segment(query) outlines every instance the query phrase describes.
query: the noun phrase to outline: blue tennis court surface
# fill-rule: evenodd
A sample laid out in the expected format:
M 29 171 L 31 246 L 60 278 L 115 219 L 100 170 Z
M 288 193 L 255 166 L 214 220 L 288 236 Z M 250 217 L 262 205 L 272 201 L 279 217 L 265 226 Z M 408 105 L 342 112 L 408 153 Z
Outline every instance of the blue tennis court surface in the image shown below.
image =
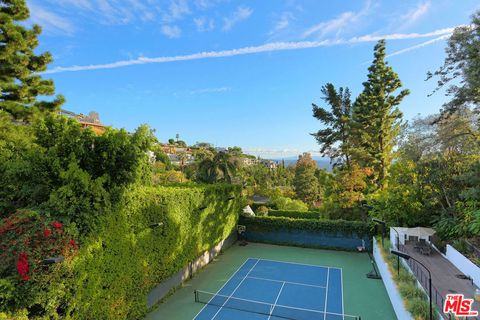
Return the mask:
M 250 258 L 239 268 L 217 293 L 210 293 L 196 290 L 196 301 L 206 303 L 194 320 L 279 320 L 286 319 L 309 320 L 334 320 L 357 319 L 353 317 L 344 315 L 342 279 L 342 269 L 326 267 Z

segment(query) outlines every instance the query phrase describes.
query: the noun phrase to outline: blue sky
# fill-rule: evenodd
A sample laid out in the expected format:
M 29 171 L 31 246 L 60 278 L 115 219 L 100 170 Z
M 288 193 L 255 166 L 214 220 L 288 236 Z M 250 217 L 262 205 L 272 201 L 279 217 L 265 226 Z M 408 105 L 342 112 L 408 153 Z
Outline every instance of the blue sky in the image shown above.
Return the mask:
M 317 131 L 321 124 L 312 117 L 311 102 L 320 103 L 320 87 L 328 82 L 351 88 L 354 96 L 360 94 L 376 40 L 387 38 L 388 60 L 411 93 L 400 106 L 406 119 L 437 112 L 445 99 L 442 93 L 427 97 L 435 85 L 434 81 L 425 82 L 426 72 L 440 66 L 444 58 L 445 40 L 455 26 L 469 23 L 471 14 L 480 8 L 477 0 L 411 0 L 397 1 L 353 0 L 345 1 L 293 0 L 268 0 L 246 1 L 222 0 L 28 0 L 32 21 L 43 26 L 39 50 L 51 52 L 55 59 L 44 76 L 55 80 L 57 92 L 66 95 L 65 108 L 80 113 L 99 112 L 103 123 L 132 130 L 140 124 L 147 123 L 154 128 L 159 139 L 163 142 L 177 134 L 191 145 L 200 140 L 210 142 L 217 146 L 240 146 L 247 152 L 269 158 L 295 155 L 304 151 L 317 151 L 318 147 L 309 133 Z

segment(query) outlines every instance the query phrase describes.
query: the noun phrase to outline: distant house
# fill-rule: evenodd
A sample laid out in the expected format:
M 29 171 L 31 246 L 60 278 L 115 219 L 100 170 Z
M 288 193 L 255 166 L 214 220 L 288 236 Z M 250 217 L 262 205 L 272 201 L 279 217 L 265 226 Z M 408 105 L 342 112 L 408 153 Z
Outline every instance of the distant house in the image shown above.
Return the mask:
M 92 111 L 87 115 L 80 114 L 76 114 L 73 112 L 66 110 L 61 110 L 60 109 L 59 114 L 64 116 L 78 120 L 82 127 L 83 128 L 90 128 L 98 135 L 100 135 L 104 133 L 107 127 L 100 122 L 99 114 L 96 112 Z
M 259 161 L 266 167 L 272 170 L 273 170 L 277 169 L 278 165 L 276 161 L 263 159 Z
M 261 164 L 267 168 L 273 170 L 277 169 L 278 165 L 276 161 L 265 159 L 258 159 L 250 157 L 242 157 L 241 161 L 244 166 L 250 166 L 254 165 Z
M 170 145 L 162 145 L 161 150 L 167 155 L 169 159 L 172 164 L 181 166 L 190 164 L 194 162 L 195 161 L 195 157 L 194 157 L 191 149 L 190 148 L 178 147 Z
M 242 160 L 242 164 L 245 166 L 250 166 L 254 165 L 258 163 L 258 160 L 254 158 L 247 157 L 243 157 Z

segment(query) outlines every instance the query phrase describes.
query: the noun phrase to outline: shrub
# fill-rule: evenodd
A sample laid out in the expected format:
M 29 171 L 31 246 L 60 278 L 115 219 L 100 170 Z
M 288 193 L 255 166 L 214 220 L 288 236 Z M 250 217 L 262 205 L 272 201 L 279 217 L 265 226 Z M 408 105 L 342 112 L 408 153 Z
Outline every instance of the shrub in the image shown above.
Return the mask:
M 67 265 L 78 252 L 78 246 L 74 238 L 74 230 L 66 228 L 61 222 L 48 219 L 44 215 L 37 212 L 24 210 L 10 215 L 1 220 L 0 229 L 0 311 L 9 311 L 27 308 L 31 311 L 31 316 L 48 313 L 47 309 L 49 305 L 65 302 L 63 288 L 59 292 L 53 293 L 59 282 L 53 281 L 61 274 L 60 270 L 63 266 L 56 265 L 46 266 L 42 265 L 42 260 L 55 257 L 62 256 Z
M 298 219 L 319 219 L 320 215 L 321 214 L 317 211 L 292 211 L 274 210 L 270 210 L 268 215 L 271 216 L 280 217 L 284 217 Z
M 394 279 L 400 283 L 403 282 L 411 283 L 415 283 L 416 280 L 414 276 L 409 272 L 401 265 L 400 272 L 399 276 L 395 271 L 394 275 Z M 390 265 L 392 266 L 395 265 L 396 267 L 396 259 L 395 262 L 390 261 Z M 394 255 L 389 255 L 392 256 Z
M 417 297 L 407 301 L 407 310 L 413 315 L 415 319 L 429 319 L 429 305 L 428 301 L 419 297 Z M 437 320 L 438 318 L 438 314 L 437 314 L 434 309 L 433 315 L 433 319 Z
M 265 206 L 259 206 L 255 213 L 260 216 L 265 216 L 269 215 L 269 209 Z
M 423 298 L 426 296 L 420 288 L 416 287 L 415 283 L 411 282 L 410 283 L 406 282 L 404 282 L 399 284 L 398 288 L 402 296 L 409 301 L 416 298 Z
M 295 199 L 291 199 L 287 197 L 281 196 L 277 196 L 272 198 L 272 204 L 277 210 L 298 211 L 304 211 L 304 212 L 308 211 L 308 205 L 303 202 L 303 201 Z

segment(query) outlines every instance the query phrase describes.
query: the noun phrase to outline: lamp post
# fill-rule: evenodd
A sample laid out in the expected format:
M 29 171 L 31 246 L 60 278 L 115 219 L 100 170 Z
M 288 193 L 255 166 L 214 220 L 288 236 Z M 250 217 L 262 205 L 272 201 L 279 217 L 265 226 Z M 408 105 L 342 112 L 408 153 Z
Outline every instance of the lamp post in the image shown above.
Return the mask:
M 399 232 L 393 227 L 389 227 L 392 229 L 397 233 L 396 244 L 396 249 L 399 250 L 400 250 L 399 245 Z M 397 274 L 399 275 L 400 264 L 399 259 L 400 258 L 397 254 Z
M 159 227 L 163 226 L 163 222 L 156 222 L 158 223 L 153 223 L 149 225 L 149 228 L 153 229 Z
M 430 306 L 429 313 L 429 319 L 431 320 L 433 319 L 432 308 L 432 292 L 431 275 L 430 271 L 424 264 L 407 254 L 399 251 L 393 250 L 391 250 L 391 253 L 407 260 L 411 259 L 415 261 L 421 265 L 427 271 L 429 275 L 429 302 Z
M 372 222 L 373 221 L 376 223 L 381 225 L 382 227 L 382 247 L 385 248 L 384 245 L 384 240 L 385 232 L 386 222 L 375 218 L 372 218 Z

